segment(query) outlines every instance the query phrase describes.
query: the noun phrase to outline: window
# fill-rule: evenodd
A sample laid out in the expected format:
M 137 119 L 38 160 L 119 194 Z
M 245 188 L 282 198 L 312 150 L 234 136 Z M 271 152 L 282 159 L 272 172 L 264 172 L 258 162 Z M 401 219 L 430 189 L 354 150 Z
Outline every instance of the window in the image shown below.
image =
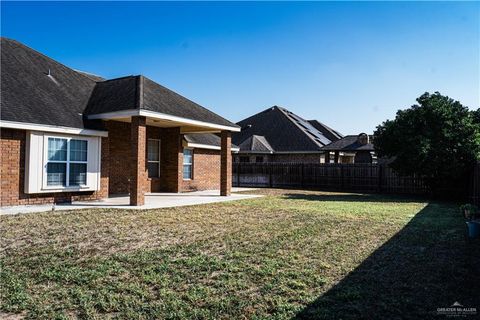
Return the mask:
M 148 159 L 148 177 L 151 178 L 156 178 L 160 177 L 160 140 L 156 139 L 150 139 L 149 138 L 147 147 Z
M 250 162 L 249 157 L 247 156 L 240 156 L 240 162 L 242 163 L 246 163 Z
M 263 163 L 263 156 L 256 156 L 256 163 Z
M 184 148 L 183 153 L 183 178 L 184 180 L 188 180 L 193 179 L 193 169 L 192 171 L 193 163 L 193 150 L 191 149 Z
M 61 186 L 65 187 L 74 186 L 81 186 L 87 184 L 87 140 L 64 138 L 48 137 L 48 152 L 46 168 L 47 177 L 46 186 Z

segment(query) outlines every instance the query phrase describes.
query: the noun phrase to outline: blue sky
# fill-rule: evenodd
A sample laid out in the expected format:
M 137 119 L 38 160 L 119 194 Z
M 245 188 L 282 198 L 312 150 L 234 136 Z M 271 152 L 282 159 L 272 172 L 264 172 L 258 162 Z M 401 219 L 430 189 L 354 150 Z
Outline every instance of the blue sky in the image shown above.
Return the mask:
M 397 109 L 409 107 L 425 91 L 439 91 L 473 108 L 479 108 L 480 92 L 480 2 L 311 2 L 305 3 L 279 2 L 207 2 L 203 3 L 129 2 L 2 2 L 1 24 L 3 36 L 15 39 L 71 67 L 110 78 L 133 74 L 143 74 L 235 122 L 274 105 L 283 106 L 307 119 L 317 119 L 345 134 L 355 134 L 362 131 L 372 132 L 377 125 L 388 118 L 393 118 Z

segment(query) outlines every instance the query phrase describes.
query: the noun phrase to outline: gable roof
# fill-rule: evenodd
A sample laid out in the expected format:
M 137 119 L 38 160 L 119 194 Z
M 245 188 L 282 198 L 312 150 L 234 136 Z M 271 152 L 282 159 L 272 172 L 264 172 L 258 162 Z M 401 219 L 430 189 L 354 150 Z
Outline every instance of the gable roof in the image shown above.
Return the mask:
M 233 134 L 232 141 L 239 146 L 249 138 L 255 135 L 264 137 L 271 147 L 276 152 L 321 152 L 322 147 L 332 142 L 328 137 L 306 120 L 286 109 L 278 106 L 274 106 L 265 110 L 239 122 L 237 124 L 241 126 L 241 132 Z
M 76 71 L 14 40 L 1 37 L 1 46 L 1 120 L 8 121 L 77 128 L 87 128 L 102 129 L 101 121 L 88 120 L 86 116 L 125 110 L 139 109 L 216 125 L 238 128 L 238 126 L 205 108 L 143 76 L 131 76 L 108 80 L 82 71 Z
M 347 135 L 341 139 L 334 142 L 322 148 L 322 150 L 329 151 L 374 151 L 374 144 L 370 142 L 365 144 L 361 144 L 358 140 L 359 135 Z M 373 136 L 369 136 L 369 141 L 372 141 Z
M 32 49 L 14 40 L 1 38 L 1 120 L 78 128 L 84 128 L 83 113 L 96 82 L 84 75 L 71 69 Z
M 343 136 L 342 134 L 317 120 L 308 120 L 309 123 L 318 130 L 324 134 L 327 138 L 333 142 L 338 140 L 342 138 Z
M 174 116 L 232 127 L 239 127 L 231 122 L 190 100 L 172 91 L 141 75 L 113 79 L 97 83 L 85 112 L 88 115 L 93 115 L 134 109 L 151 111 Z
M 274 150 L 264 136 L 252 135 L 244 141 L 239 145 L 240 151 L 253 152 L 257 152 L 261 153 L 263 152 L 272 153 L 275 151 Z

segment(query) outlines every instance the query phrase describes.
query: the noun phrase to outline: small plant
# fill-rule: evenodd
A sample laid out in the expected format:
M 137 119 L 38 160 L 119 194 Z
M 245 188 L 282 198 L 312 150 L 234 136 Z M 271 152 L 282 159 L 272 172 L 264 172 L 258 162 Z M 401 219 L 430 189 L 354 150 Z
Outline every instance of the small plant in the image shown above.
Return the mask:
M 478 211 L 479 213 L 479 208 L 476 206 L 472 204 L 465 204 L 460 207 L 464 215 L 464 218 L 468 220 L 474 220 L 479 217 Z

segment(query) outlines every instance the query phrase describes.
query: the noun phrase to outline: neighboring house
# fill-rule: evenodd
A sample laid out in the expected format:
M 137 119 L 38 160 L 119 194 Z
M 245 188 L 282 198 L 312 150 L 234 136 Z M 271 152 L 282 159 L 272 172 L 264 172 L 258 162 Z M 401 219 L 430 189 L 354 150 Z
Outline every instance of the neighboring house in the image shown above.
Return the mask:
M 318 163 L 324 162 L 324 156 L 325 152 L 321 149 L 327 145 L 342 138 L 341 134 L 320 122 L 316 120 L 306 120 L 284 108 L 274 106 L 237 123 L 241 127 L 241 131 L 233 134 L 232 141 L 241 148 L 238 153 L 234 155 L 234 162 L 289 162 Z
M 130 76 L 108 80 L 69 68 L 16 41 L 1 38 L 1 206 L 48 203 L 76 200 L 100 199 L 116 194 L 130 194 L 130 204 L 142 206 L 146 192 L 179 192 L 191 190 L 219 189 L 222 195 L 229 195 L 231 187 L 231 132 L 238 132 L 240 127 L 216 114 L 143 76 Z
M 365 132 L 358 135 L 348 135 L 322 148 L 326 156 L 325 163 L 369 163 L 376 162 L 376 158 L 372 141 L 373 137 L 368 135 Z

